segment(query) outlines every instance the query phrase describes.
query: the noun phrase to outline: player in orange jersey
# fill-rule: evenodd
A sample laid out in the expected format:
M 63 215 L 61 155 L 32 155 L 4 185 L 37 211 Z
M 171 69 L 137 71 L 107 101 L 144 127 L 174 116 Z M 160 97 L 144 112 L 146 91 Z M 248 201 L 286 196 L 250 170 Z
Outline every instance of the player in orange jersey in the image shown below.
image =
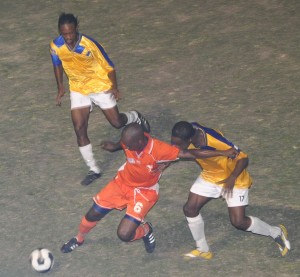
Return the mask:
M 132 122 L 136 122 L 142 125 L 146 132 L 150 132 L 150 126 L 146 119 L 137 111 L 132 111 L 124 113 L 120 113 L 117 106 L 117 102 L 121 95 L 117 85 L 116 73 L 114 65 L 101 45 L 92 38 L 80 33 L 79 33 L 77 17 L 72 14 L 63 13 L 59 16 L 58 27 L 60 35 L 50 43 L 50 51 L 58 90 L 56 98 L 56 104 L 60 107 L 65 91 L 63 80 L 63 71 L 67 75 L 69 82 L 71 105 L 71 115 L 73 124 L 77 139 L 79 150 L 86 164 L 89 168 L 89 172 L 81 183 L 83 185 L 88 185 L 101 176 L 101 171 L 94 158 L 92 146 L 87 133 L 89 116 L 94 104 L 100 108 L 111 125 L 116 128 L 120 128 Z
M 238 153 L 234 148 L 228 149 L 224 151 L 206 150 L 181 150 L 177 147 L 168 144 L 152 137 L 147 133 L 143 131 L 142 127 L 136 123 L 131 123 L 123 129 L 120 142 L 115 143 L 111 142 L 105 142 L 101 144 L 104 149 L 112 152 L 123 149 L 126 156 L 126 163 L 119 170 L 114 179 L 110 182 L 93 198 L 94 203 L 85 216 L 83 217 L 79 226 L 79 231 L 77 235 L 62 246 L 61 251 L 67 253 L 72 251 L 84 242 L 85 236 L 107 213 L 114 209 L 122 210 L 126 207 L 126 214 L 119 224 L 117 233 L 119 238 L 123 241 L 127 242 L 140 239 L 143 239 L 147 253 L 153 253 L 155 246 L 155 239 L 152 226 L 149 222 L 144 221 L 147 214 L 159 199 L 159 186 L 158 182 L 161 176 L 160 163 L 177 160 L 179 158 L 205 158 L 219 156 L 221 155 L 230 158 L 235 158 Z
M 192 186 L 186 203 L 183 209 L 185 215 L 191 232 L 196 244 L 196 249 L 184 255 L 191 258 L 200 257 L 210 260 L 213 256 L 206 241 L 204 230 L 204 222 L 202 217 L 200 211 L 209 201 L 216 198 L 223 197 L 227 202 L 230 220 L 233 226 L 240 230 L 247 231 L 257 234 L 272 237 L 278 246 L 282 256 L 286 255 L 290 248 L 290 243 L 287 239 L 287 233 L 286 229 L 283 225 L 275 226 L 271 226 L 256 217 L 245 215 L 246 206 L 248 205 L 248 192 L 252 182 L 250 175 L 246 169 L 248 164 L 248 155 L 242 151 L 238 150 L 240 155 L 235 159 L 227 159 L 221 156 L 212 157 L 207 159 L 197 158 L 196 161 L 203 170 Z M 225 150 L 235 146 L 224 137 L 222 133 L 216 130 L 202 126 L 197 123 L 191 123 L 184 121 L 176 123 L 172 130 L 172 136 L 171 140 L 172 144 L 177 146 L 181 149 Z

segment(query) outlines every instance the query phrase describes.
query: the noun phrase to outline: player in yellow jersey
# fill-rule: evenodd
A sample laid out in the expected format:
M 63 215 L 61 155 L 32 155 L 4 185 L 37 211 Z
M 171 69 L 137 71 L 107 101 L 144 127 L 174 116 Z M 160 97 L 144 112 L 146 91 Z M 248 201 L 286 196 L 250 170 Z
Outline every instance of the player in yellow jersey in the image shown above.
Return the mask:
M 223 197 L 227 202 L 230 220 L 233 226 L 240 230 L 246 231 L 265 236 L 269 236 L 273 238 L 278 246 L 282 256 L 286 255 L 290 249 L 290 243 L 287 239 L 287 233 L 286 229 L 283 225 L 275 226 L 271 226 L 263 221 L 256 217 L 245 215 L 246 206 L 248 205 L 248 194 L 252 181 L 251 177 L 246 169 L 248 164 L 248 158 L 247 154 L 240 150 L 224 137 L 222 133 L 216 130 L 202 126 L 195 122 L 191 123 L 184 121 L 180 121 L 175 124 L 172 130 L 172 136 L 171 140 L 172 144 L 177 146 L 181 149 L 225 150 L 234 147 L 239 151 L 238 157 L 232 160 L 221 156 L 202 159 L 196 159 L 196 161 L 203 170 L 192 186 L 189 194 L 188 199 L 183 208 L 184 213 L 188 222 L 189 228 L 196 243 L 196 249 L 184 255 L 191 258 L 200 257 L 207 259 L 211 259 L 213 255 L 208 246 L 205 236 L 203 219 L 200 213 L 201 208 L 213 199 Z
M 101 171 L 94 158 L 92 146 L 87 133 L 89 117 L 93 105 L 99 106 L 107 119 L 113 127 L 120 128 L 132 122 L 136 122 L 142 126 L 145 132 L 150 132 L 150 126 L 147 120 L 137 111 L 132 111 L 124 113 L 120 113 L 117 106 L 117 102 L 121 95 L 117 85 L 116 71 L 112 62 L 101 45 L 92 38 L 80 33 L 78 27 L 78 19 L 72 14 L 63 13 L 59 16 L 58 27 L 60 35 L 50 42 L 50 52 L 54 69 L 58 90 L 56 98 L 56 105 L 61 106 L 62 98 L 65 94 L 65 90 L 63 82 L 63 71 L 67 75 L 69 82 L 71 105 L 71 116 L 80 152 L 89 169 L 88 174 L 81 183 L 83 185 L 88 185 L 101 176 Z

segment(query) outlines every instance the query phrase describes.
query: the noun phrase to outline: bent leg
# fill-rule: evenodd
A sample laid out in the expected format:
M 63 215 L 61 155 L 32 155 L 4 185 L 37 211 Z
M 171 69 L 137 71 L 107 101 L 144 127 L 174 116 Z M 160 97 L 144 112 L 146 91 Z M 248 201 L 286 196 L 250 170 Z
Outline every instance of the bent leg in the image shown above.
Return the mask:
M 112 126 L 118 129 L 119 129 L 126 125 L 128 121 L 128 120 L 127 116 L 123 113 L 120 113 L 118 109 L 117 105 L 112 108 L 106 109 L 102 109 L 102 111 L 106 118 Z
M 72 238 L 61 247 L 61 251 L 64 253 L 69 253 L 71 252 L 84 243 L 84 241 L 86 234 L 90 232 L 92 228 L 94 228 L 99 220 L 103 218 L 110 210 L 108 209 L 104 209 L 95 204 L 94 204 L 87 214 L 83 217 L 79 226 L 79 230 L 77 235 L 76 236 Z
M 71 110 L 71 114 L 74 128 L 77 138 L 77 142 L 79 147 L 79 150 L 86 164 L 92 172 L 93 172 L 94 176 L 88 175 L 81 183 L 85 185 L 89 184 L 96 179 L 100 177 L 99 173 L 101 171 L 97 164 L 96 159 L 95 161 L 92 148 L 92 144 L 91 144 L 87 134 L 88 123 L 90 110 L 90 107 L 86 107 L 84 108 L 80 108 Z
M 128 124 L 135 122 L 142 126 L 143 130 L 148 133 L 150 133 L 150 125 L 148 121 L 144 118 L 142 114 L 136 111 L 131 111 L 123 113 L 120 113 L 117 106 L 112 107 L 114 108 L 104 109 L 102 110 L 105 116 L 112 126 L 118 129 L 123 127 Z
M 246 231 L 249 227 L 251 224 L 251 220 L 250 218 L 245 216 L 245 206 L 239 206 L 237 207 L 228 207 L 229 215 L 231 223 L 234 227 L 240 230 Z
M 80 147 L 83 146 L 90 144 L 90 141 L 87 134 L 89 116 L 90 112 L 90 107 L 83 107 L 85 108 L 80 108 L 72 109 L 71 112 L 71 116 L 75 133 L 76 133 L 78 146 Z
M 188 222 L 188 226 L 194 239 L 196 243 L 197 250 L 195 250 L 190 253 L 186 254 L 187 257 L 201 256 L 207 259 L 213 258 L 211 254 L 207 256 L 202 254 L 209 252 L 209 247 L 206 240 L 204 226 L 204 222 L 202 217 L 200 213 L 201 208 L 212 199 L 210 198 L 195 194 L 190 191 L 188 199 L 186 203 L 183 208 L 184 213 Z
M 117 234 L 121 241 L 127 242 L 140 239 L 141 238 L 145 235 L 145 231 L 142 226 L 143 225 L 140 225 L 141 222 L 137 220 L 130 216 L 126 215 L 125 215 L 123 219 L 121 221 L 118 227 Z M 137 236 L 136 233 L 138 233 L 139 234 Z
M 90 232 L 92 228 L 94 228 L 98 222 L 99 221 L 108 213 L 112 210 L 110 209 L 105 209 L 101 207 L 94 203 L 94 204 L 89 210 L 85 216 L 83 217 L 79 226 L 79 230 L 77 235 L 76 237 L 78 241 L 78 242 L 82 243 L 84 241 L 86 234 Z

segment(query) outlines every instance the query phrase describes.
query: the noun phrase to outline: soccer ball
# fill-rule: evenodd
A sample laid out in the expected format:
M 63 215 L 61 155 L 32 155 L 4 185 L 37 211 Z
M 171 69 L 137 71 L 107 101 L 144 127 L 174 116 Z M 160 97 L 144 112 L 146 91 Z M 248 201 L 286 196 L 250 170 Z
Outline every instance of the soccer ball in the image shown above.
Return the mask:
M 42 248 L 38 248 L 31 253 L 30 258 L 30 263 L 33 269 L 38 272 L 43 273 L 50 271 L 53 266 L 54 262 L 54 258 L 52 254 L 48 249 Z

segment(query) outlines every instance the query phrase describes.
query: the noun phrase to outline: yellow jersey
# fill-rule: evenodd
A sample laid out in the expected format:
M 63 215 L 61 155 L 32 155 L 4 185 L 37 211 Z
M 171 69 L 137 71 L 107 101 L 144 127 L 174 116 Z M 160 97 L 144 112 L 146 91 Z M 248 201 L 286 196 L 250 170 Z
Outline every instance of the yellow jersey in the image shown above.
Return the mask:
M 224 156 L 220 156 L 203 159 L 196 159 L 196 161 L 202 169 L 200 176 L 204 179 L 212 183 L 216 183 L 225 179 L 228 178 L 233 171 L 235 167 L 238 160 L 249 157 L 241 150 L 237 158 L 233 160 L 228 158 Z M 192 124 L 195 129 L 200 129 L 203 133 L 206 141 L 206 145 L 200 149 L 215 150 L 226 150 L 234 146 L 234 144 L 225 138 L 221 132 L 217 130 L 212 129 L 202 126 L 197 123 L 193 122 Z M 245 168 L 241 173 L 236 180 L 235 184 L 235 188 L 241 189 L 245 189 L 250 187 L 252 183 L 252 180 L 248 171 Z M 190 143 L 188 148 L 191 149 L 200 148 Z M 222 186 L 222 184 L 219 185 Z
M 53 66 L 62 66 L 69 80 L 69 85 L 70 91 L 77 92 L 86 95 L 92 93 L 97 93 L 107 91 L 112 88 L 112 83 L 107 74 L 113 70 L 114 70 L 114 65 L 106 53 L 103 47 L 95 40 L 83 34 L 79 34 L 79 38 L 73 50 L 68 48 L 62 36 L 60 36 L 50 42 L 50 53 L 52 60 Z

